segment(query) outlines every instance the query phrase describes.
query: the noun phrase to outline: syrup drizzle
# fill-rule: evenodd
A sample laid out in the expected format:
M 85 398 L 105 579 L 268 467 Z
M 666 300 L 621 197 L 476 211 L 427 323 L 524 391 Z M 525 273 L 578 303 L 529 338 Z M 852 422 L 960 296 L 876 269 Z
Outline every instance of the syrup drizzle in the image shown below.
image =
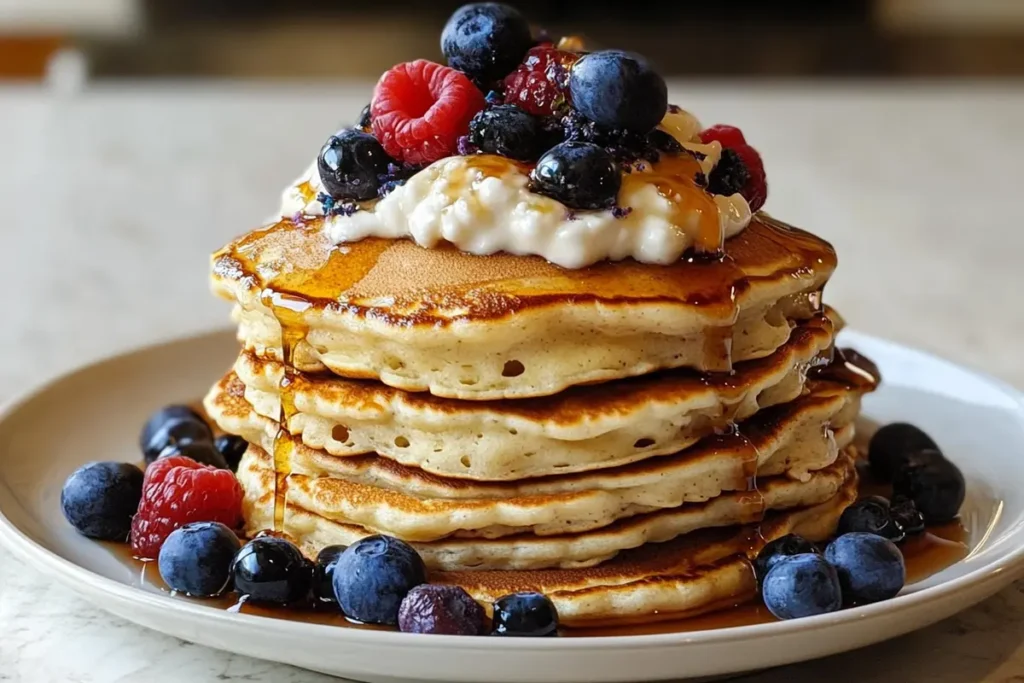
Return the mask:
M 274 439 L 273 455 L 275 478 L 274 531 L 283 531 L 288 479 L 291 472 L 291 459 L 294 446 L 288 428 L 291 418 L 296 414 L 294 386 L 297 378 L 294 367 L 296 347 L 305 339 L 308 329 L 302 320 L 302 315 L 311 305 L 300 298 L 274 292 L 268 288 L 263 290 L 261 301 L 272 313 L 280 325 L 283 373 L 279 383 L 280 409 L 279 414 L 279 427 Z

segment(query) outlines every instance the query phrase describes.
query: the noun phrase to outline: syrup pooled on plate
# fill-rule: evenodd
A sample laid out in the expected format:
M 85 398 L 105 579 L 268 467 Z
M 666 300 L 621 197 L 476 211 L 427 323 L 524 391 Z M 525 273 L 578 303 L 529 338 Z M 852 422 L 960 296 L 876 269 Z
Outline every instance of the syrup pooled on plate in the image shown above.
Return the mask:
M 754 600 L 744 597 L 738 602 L 727 602 L 695 615 L 662 614 L 644 623 L 587 627 L 562 628 L 560 634 L 566 637 L 598 637 L 682 633 L 770 623 L 776 621 L 759 599 Z M 907 586 L 925 580 L 964 559 L 969 551 L 969 536 L 962 523 L 956 522 L 931 527 L 922 534 L 910 537 L 899 546 L 906 565 Z M 386 628 L 359 624 L 349 621 L 333 604 L 319 604 L 314 607 L 279 607 L 249 603 L 232 593 L 220 597 L 204 599 L 181 597 L 213 608 L 257 616 L 350 628 L 391 630 Z M 103 543 L 119 560 L 133 569 L 138 587 L 169 593 L 161 579 L 155 562 L 142 562 L 133 558 L 129 544 Z M 864 478 L 860 487 L 860 496 L 888 494 L 885 487 Z M 757 496 L 755 487 L 751 494 Z

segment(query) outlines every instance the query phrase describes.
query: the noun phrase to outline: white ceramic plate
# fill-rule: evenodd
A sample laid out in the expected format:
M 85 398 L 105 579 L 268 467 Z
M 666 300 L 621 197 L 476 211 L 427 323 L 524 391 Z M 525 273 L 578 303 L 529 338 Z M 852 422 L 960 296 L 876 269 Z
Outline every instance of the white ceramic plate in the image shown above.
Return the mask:
M 844 333 L 844 344 L 854 346 L 878 362 L 885 378 L 883 389 L 867 400 L 865 415 L 879 422 L 910 420 L 929 432 L 966 474 L 969 490 L 962 517 L 971 534 L 971 552 L 964 561 L 908 589 L 895 600 L 808 619 L 711 631 L 643 636 L 529 640 L 428 636 L 348 629 L 235 614 L 137 587 L 137 575 L 101 546 L 77 535 L 61 516 L 58 497 L 65 477 L 82 463 L 97 459 L 138 460 L 136 440 L 141 425 L 150 412 L 166 403 L 195 400 L 228 368 L 237 350 L 231 333 L 225 332 L 177 341 L 109 359 L 60 378 L 9 404 L 0 416 L 0 538 L 11 551 L 102 608 L 144 626 L 203 645 L 365 681 L 419 680 L 482 683 L 553 683 L 675 680 L 740 672 L 814 658 L 871 644 L 934 623 L 993 594 L 1024 573 L 1024 408 L 1020 394 L 1006 385 L 920 352 L 855 333 Z

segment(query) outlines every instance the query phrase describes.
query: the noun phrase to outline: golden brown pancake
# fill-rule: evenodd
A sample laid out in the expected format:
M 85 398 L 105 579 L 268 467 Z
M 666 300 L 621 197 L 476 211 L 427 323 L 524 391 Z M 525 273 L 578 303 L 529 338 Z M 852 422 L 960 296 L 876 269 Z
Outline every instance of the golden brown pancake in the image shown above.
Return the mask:
M 832 325 L 826 317 L 818 316 L 795 328 L 786 344 L 769 357 L 740 363 L 733 374 L 711 374 L 679 369 L 597 385 L 574 387 L 554 396 L 530 399 L 470 402 L 405 392 L 373 381 L 291 373 L 288 380 L 293 408 L 286 427 L 306 445 L 331 455 L 348 456 L 375 452 L 441 476 L 480 480 L 511 480 L 605 468 L 682 450 L 703 437 L 755 414 L 758 410 L 793 400 L 802 393 L 809 368 L 825 361 L 832 344 Z M 277 422 L 281 409 L 282 364 L 243 352 L 234 367 L 244 386 L 244 395 L 258 413 Z
M 449 248 L 423 249 L 408 241 L 372 239 L 336 246 L 325 238 L 320 221 L 284 222 L 250 233 L 213 256 L 213 287 L 218 293 L 236 302 L 240 340 L 259 355 L 281 359 L 286 346 L 291 364 L 301 372 L 330 370 L 343 377 L 376 379 L 397 388 L 473 400 L 551 395 L 573 385 L 630 377 L 678 366 L 729 372 L 733 363 L 769 355 L 788 339 L 793 321 L 806 319 L 821 311 L 820 291 L 837 264 L 830 244 L 760 213 L 745 230 L 728 241 L 722 259 L 688 257 L 666 267 L 632 261 L 604 262 L 578 270 L 563 269 L 536 257 L 503 255 L 474 256 Z

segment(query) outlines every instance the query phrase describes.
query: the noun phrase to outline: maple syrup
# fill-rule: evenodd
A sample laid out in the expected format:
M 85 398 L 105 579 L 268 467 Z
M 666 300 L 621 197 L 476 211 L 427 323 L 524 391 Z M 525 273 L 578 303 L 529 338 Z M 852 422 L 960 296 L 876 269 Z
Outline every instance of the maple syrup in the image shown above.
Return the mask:
M 738 599 L 710 606 L 699 614 L 659 614 L 638 624 L 563 628 L 562 635 L 568 637 L 598 637 L 689 632 L 768 623 L 776 620 L 759 601 L 743 595 Z M 955 564 L 966 557 L 969 551 L 969 538 L 965 528 L 957 521 L 947 524 L 929 527 L 924 533 L 906 540 L 900 547 L 905 560 L 908 585 L 921 581 Z M 284 619 L 342 627 L 387 630 L 348 621 L 334 606 L 326 604 L 303 608 L 287 608 L 254 604 L 239 600 L 235 594 L 208 599 L 182 598 L 199 602 L 212 608 L 271 618 Z M 143 562 L 132 558 L 130 544 L 100 542 L 114 555 L 133 570 L 135 586 L 152 591 L 169 592 L 159 576 L 155 562 Z M 859 489 L 860 496 L 890 493 L 884 487 L 867 479 Z

